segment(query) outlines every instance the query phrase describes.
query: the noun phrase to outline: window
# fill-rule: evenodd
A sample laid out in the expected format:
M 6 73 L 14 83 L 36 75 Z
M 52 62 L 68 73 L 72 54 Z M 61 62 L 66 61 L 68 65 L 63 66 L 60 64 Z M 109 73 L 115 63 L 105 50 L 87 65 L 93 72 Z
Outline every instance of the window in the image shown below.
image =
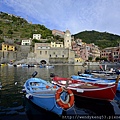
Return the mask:
M 40 54 L 42 54 L 42 51 L 40 51 Z
M 45 51 L 45 54 L 47 54 L 47 51 Z
M 61 56 L 64 57 L 64 55 Z
M 50 56 L 51 58 L 51 53 Z
M 57 58 L 57 55 L 56 56 Z

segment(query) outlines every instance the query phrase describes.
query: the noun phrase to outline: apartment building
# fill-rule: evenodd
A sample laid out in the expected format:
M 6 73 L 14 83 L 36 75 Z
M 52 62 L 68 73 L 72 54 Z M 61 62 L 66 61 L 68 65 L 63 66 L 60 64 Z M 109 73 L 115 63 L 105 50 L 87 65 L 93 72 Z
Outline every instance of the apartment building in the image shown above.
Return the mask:
M 119 46 L 117 47 L 109 47 L 102 50 L 101 51 L 100 55 L 102 59 L 103 58 L 107 58 L 108 61 L 115 62 L 120 62 L 120 47 Z
M 56 48 L 54 47 L 59 48 L 63 48 L 64 44 L 63 46 L 63 42 L 51 42 L 51 48 Z
M 15 51 L 15 46 L 14 45 L 9 43 L 4 43 L 3 41 L 2 46 L 2 51 Z
M 22 40 L 21 45 L 23 45 L 30 46 L 32 43 L 32 39 L 28 39 L 26 40 Z
M 40 40 L 41 38 L 41 34 L 33 34 L 33 39 L 35 39 Z
M 55 36 L 57 36 L 57 35 L 61 37 L 62 38 L 64 38 L 64 32 L 57 30 L 53 29 L 55 30 L 52 30 L 52 34 Z

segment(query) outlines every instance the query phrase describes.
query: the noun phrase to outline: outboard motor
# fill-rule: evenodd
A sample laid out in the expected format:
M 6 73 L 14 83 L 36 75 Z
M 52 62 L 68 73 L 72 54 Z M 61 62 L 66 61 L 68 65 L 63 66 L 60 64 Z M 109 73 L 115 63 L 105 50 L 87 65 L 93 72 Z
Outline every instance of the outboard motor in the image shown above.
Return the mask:
M 120 74 L 120 70 L 116 69 L 115 70 L 116 74 L 119 75 Z
M 33 79 L 38 73 L 36 70 L 32 75 Z
M 88 69 L 87 71 L 86 69 L 84 73 L 87 74 L 91 74 L 91 71 Z
M 78 71 L 78 75 L 81 75 L 81 73 L 82 72 Z
M 54 73 L 50 73 L 50 77 L 55 77 L 55 74 Z

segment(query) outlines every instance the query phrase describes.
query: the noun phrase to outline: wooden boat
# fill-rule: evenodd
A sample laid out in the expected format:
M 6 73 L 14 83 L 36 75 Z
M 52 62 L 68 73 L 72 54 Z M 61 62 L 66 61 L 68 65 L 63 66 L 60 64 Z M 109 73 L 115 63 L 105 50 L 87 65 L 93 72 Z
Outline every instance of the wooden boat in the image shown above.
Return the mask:
M 54 68 L 54 65 L 46 65 L 46 68 L 51 69 L 49 68 Z
M 42 64 L 41 63 L 40 68 L 48 68 L 49 69 L 54 68 L 54 65 L 50 65 Z
M 77 80 L 86 82 L 90 82 L 100 84 L 112 84 L 116 82 L 116 78 L 111 76 L 111 78 L 110 80 L 108 76 L 108 79 L 104 78 L 96 77 L 92 75 L 88 74 L 82 74 L 78 76 L 76 75 L 72 75 L 71 78 Z M 120 91 L 120 82 L 119 80 L 117 90 Z
M 34 72 L 32 76 L 33 76 L 33 77 L 29 79 L 25 82 L 24 87 L 25 89 L 24 90 L 26 93 L 26 98 L 28 99 L 38 106 L 54 113 L 59 114 L 57 115 L 62 115 L 63 111 L 66 110 L 70 109 L 74 104 L 74 96 L 71 90 L 65 89 L 64 91 L 64 89 L 59 87 L 52 84 L 51 83 L 39 78 L 35 78 L 35 77 L 37 74 L 37 72 Z
M 5 63 L 1 63 L 1 67 L 7 66 L 7 64 Z
M 65 86 L 67 83 L 67 88 L 72 90 L 74 94 L 74 95 L 87 98 L 102 100 L 108 101 L 112 101 L 114 99 L 116 92 L 119 79 L 119 75 L 117 78 L 116 83 L 110 84 L 101 84 L 89 82 L 82 81 L 76 80 L 74 80 L 70 78 L 64 78 L 56 76 L 52 78 L 52 83 L 62 87 L 66 87 Z
M 12 63 L 8 63 L 8 67 L 13 67 L 13 64 Z
M 22 64 L 16 64 L 12 65 L 15 67 L 22 67 Z
M 28 64 L 24 64 L 26 63 L 20 65 L 23 67 L 28 67 Z
M 42 64 L 38 67 L 42 68 L 46 68 L 46 65 Z

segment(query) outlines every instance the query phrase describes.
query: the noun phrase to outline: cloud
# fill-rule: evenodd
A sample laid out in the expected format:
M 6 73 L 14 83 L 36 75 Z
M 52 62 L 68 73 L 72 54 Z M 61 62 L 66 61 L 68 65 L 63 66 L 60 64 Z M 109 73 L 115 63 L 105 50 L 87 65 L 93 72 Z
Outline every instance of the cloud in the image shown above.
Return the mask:
M 11 10 L 9 9 L 11 13 L 14 13 L 19 16 L 23 17 L 29 21 L 32 21 L 33 23 L 42 24 L 46 26 L 47 28 L 52 29 L 57 29 L 62 31 L 66 31 L 64 30 L 68 29 L 70 30 L 72 34 L 85 30 L 93 30 L 104 31 L 113 33 L 118 34 L 120 35 L 120 12 L 119 14 L 120 8 L 120 1 L 118 0 L 71 0 L 25 0 L 26 1 L 18 0 L 2 0 L 0 3 L 3 6 L 7 6 L 6 8 L 4 7 L 4 11 L 7 8 L 11 8 Z

